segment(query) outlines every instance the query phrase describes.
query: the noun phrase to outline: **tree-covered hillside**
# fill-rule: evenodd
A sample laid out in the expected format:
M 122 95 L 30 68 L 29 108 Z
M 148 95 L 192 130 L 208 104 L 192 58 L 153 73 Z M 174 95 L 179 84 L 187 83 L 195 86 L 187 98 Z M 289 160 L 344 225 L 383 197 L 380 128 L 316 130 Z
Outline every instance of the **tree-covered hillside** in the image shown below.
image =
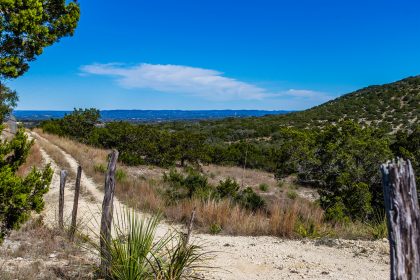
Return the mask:
M 370 86 L 346 95 L 301 113 L 305 120 L 310 122 L 313 125 L 321 124 L 326 121 L 333 122 L 343 119 L 350 119 L 362 123 L 372 124 L 376 126 L 383 127 L 389 131 L 410 128 L 416 123 L 420 122 L 420 76 L 406 78 L 396 82 L 379 86 Z
M 212 136 L 215 140 L 234 141 L 253 138 L 270 137 L 282 126 L 300 128 L 316 128 L 323 127 L 327 124 L 333 124 L 343 120 L 352 120 L 364 126 L 368 125 L 383 129 L 386 133 L 391 133 L 397 130 L 413 130 L 420 122 L 420 76 L 406 78 L 396 82 L 379 86 L 370 86 L 345 95 L 328 102 L 304 111 L 281 115 L 241 119 L 229 118 L 221 120 L 204 121 L 192 123 L 177 122 L 161 124 L 163 128 L 178 130 L 191 129 L 195 131 L 199 131 Z

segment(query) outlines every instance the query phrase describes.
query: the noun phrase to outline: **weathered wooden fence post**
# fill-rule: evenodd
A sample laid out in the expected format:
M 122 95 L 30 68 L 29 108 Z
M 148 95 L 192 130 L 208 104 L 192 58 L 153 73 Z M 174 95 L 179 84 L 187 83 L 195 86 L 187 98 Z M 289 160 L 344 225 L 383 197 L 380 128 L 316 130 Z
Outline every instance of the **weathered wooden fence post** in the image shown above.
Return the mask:
M 386 212 L 390 246 L 391 280 L 401 280 L 405 279 L 416 280 L 420 280 L 420 213 L 416 188 L 415 175 L 410 161 L 399 160 L 383 164 L 381 167 Z
M 58 216 L 59 222 L 59 227 L 61 230 L 64 229 L 64 190 L 66 182 L 67 172 L 66 170 L 61 170 L 60 175 L 60 180 L 59 199 L 59 218 Z
M 196 209 L 194 206 L 194 208 L 191 215 L 188 226 L 187 233 L 185 241 L 185 245 L 187 245 L 188 244 L 191 237 L 193 227 L 193 223 L 195 218 Z
M 74 237 L 76 229 L 77 217 L 78 203 L 80 190 L 81 178 L 82 169 L 80 165 L 79 165 L 77 169 L 77 173 L 76 180 L 74 196 L 74 201 L 72 213 L 72 218 L 71 225 L 69 233 L 69 238 L 72 242 L 74 239 Z
M 100 242 L 101 264 L 101 270 L 103 275 L 109 280 L 109 272 L 111 260 L 111 256 L 109 250 L 109 246 L 111 242 L 111 227 L 113 216 L 113 201 L 115 189 L 115 178 L 116 166 L 118 158 L 118 151 L 113 150 L 110 156 L 105 180 L 104 193 L 104 198 L 102 206 L 101 228 L 100 231 Z

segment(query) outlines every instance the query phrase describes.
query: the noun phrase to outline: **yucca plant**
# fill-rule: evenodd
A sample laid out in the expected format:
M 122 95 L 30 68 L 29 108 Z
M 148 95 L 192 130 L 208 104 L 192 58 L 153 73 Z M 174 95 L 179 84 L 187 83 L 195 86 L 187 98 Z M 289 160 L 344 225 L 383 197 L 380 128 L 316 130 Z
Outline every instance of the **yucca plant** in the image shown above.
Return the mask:
M 152 216 L 148 218 L 142 217 L 133 210 L 125 209 L 117 214 L 113 223 L 114 231 L 112 240 L 107 245 L 111 255 L 110 278 L 117 280 L 130 280 L 159 279 L 163 280 L 194 279 L 198 279 L 202 278 L 197 273 L 209 268 L 202 263 L 209 259 L 209 254 L 203 251 L 200 246 L 192 244 L 185 244 L 185 239 L 182 234 L 175 231 L 170 231 L 162 237 L 157 237 L 156 233 L 160 220 L 160 216 Z
M 185 237 L 179 234 L 171 239 L 171 246 L 166 246 L 162 256 L 158 258 L 155 258 L 152 264 L 154 271 L 155 279 L 164 280 L 189 279 L 203 279 L 198 273 L 210 268 L 202 263 L 209 259 L 209 252 L 203 252 L 202 247 L 192 244 L 185 244 Z

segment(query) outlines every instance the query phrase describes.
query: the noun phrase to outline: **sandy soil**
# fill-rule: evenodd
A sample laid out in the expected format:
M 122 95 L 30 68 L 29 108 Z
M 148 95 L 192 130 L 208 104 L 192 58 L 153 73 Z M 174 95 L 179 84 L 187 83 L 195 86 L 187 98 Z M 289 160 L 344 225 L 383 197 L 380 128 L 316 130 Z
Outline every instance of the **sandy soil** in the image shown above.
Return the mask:
M 374 241 L 358 241 L 327 239 L 319 240 L 288 240 L 272 237 L 238 237 L 200 234 L 194 234 L 193 238 L 194 242 L 203 244 L 207 250 L 214 252 L 215 257 L 209 265 L 218 268 L 205 275 L 206 279 L 360 279 L 385 279 L 389 277 L 388 250 L 388 244 L 386 240 Z M 87 234 L 96 236 L 100 219 L 100 212 L 103 195 L 92 179 L 83 174 L 81 182 L 83 193 L 79 202 L 79 216 L 81 220 L 81 226 Z M 46 221 L 52 224 L 57 222 L 59 174 L 60 169 L 45 151 L 41 150 L 43 157 L 47 162 L 51 162 L 54 173 L 50 191 L 46 196 L 46 207 L 45 211 Z M 65 216 L 70 217 L 73 201 L 73 192 L 70 187 L 74 185 L 74 181 L 68 181 L 65 194 Z M 76 169 L 78 163 L 72 156 L 62 151 L 63 156 L 69 163 L 72 168 Z M 160 226 L 158 234 L 163 234 L 168 230 L 172 230 L 174 226 L 164 223 Z M 115 200 L 115 216 L 124 207 L 119 201 Z M 42 137 L 33 133 L 34 138 Z

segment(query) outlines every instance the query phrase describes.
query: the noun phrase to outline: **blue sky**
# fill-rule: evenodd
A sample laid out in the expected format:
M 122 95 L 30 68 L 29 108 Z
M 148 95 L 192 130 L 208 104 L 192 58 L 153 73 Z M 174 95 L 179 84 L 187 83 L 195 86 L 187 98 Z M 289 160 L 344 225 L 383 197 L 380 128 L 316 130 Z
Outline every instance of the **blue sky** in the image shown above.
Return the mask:
M 301 110 L 367 85 L 391 82 L 408 76 L 420 74 L 420 1 L 377 1 L 271 0 L 201 0 L 197 1 L 127 0 L 80 0 L 81 20 L 74 37 L 68 38 L 49 48 L 32 64 L 29 73 L 7 84 L 18 91 L 21 98 L 17 109 L 42 109 L 63 110 L 75 107 L 94 107 L 102 109 L 236 109 Z

